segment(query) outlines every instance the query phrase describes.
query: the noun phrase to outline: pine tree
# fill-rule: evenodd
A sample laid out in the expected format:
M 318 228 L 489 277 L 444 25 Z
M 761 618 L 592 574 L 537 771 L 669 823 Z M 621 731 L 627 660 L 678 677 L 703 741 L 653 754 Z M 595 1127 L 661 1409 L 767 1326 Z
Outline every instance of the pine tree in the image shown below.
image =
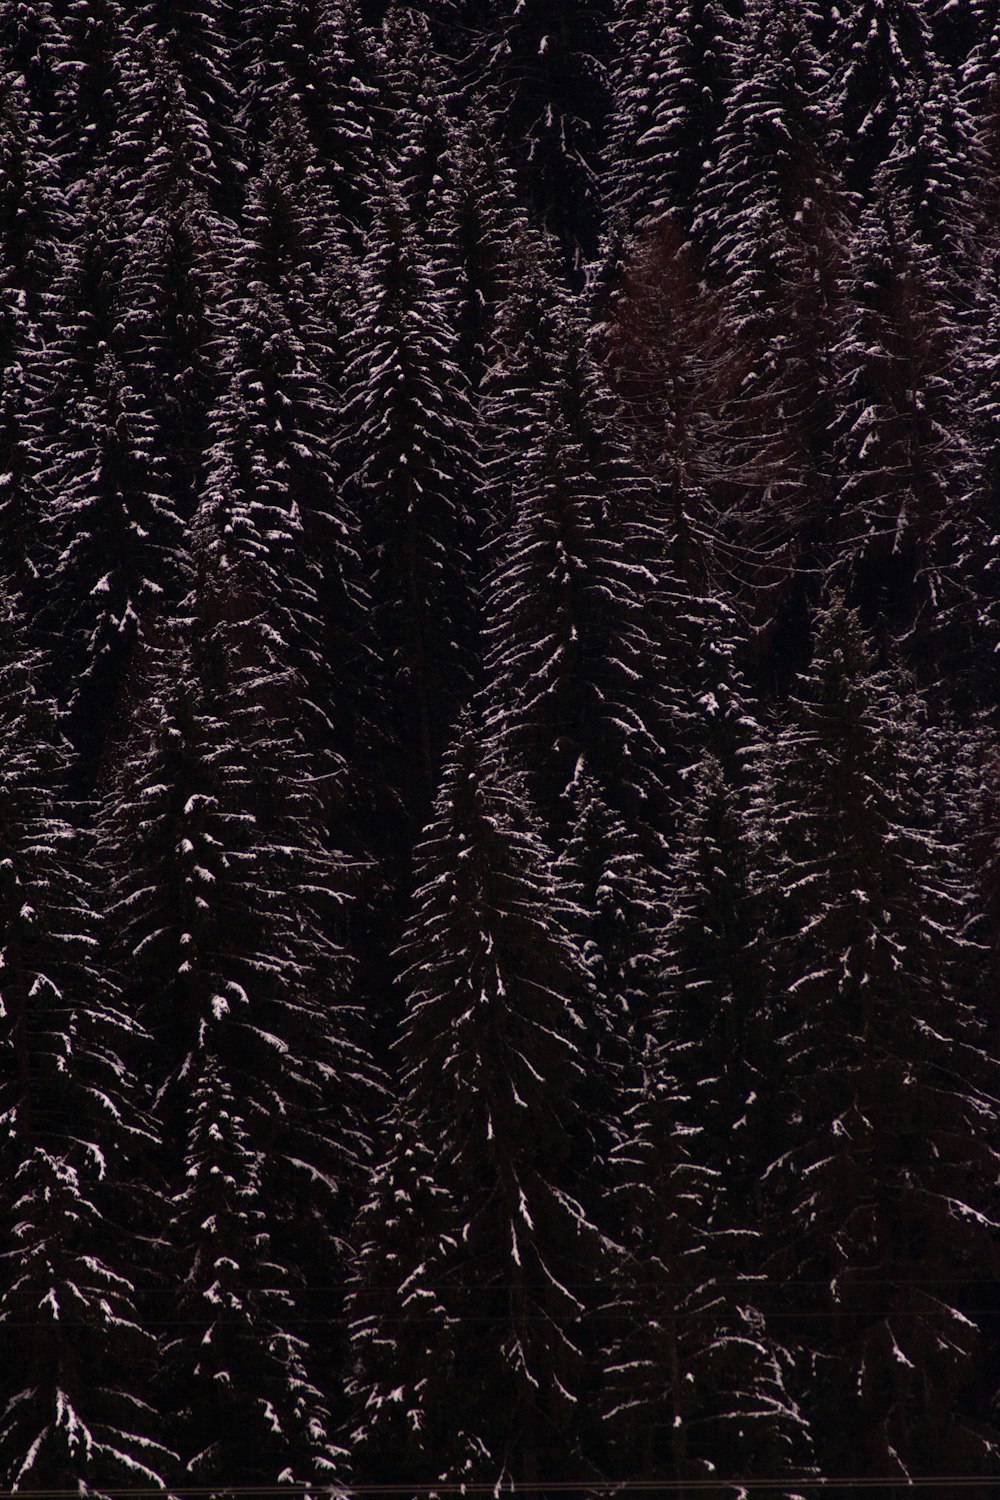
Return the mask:
M 611 59 L 611 7 L 607 0 L 494 0 L 486 40 L 487 57 L 481 86 L 487 107 L 496 116 L 526 199 L 532 205 L 538 221 L 558 242 L 567 266 L 579 277 L 584 265 L 596 252 L 602 217 L 599 187 L 599 164 L 606 137 L 610 98 L 608 70 Z
M 121 332 L 119 290 L 120 262 L 102 227 L 107 199 L 95 191 L 83 240 L 72 251 L 56 303 L 65 320 L 59 340 L 47 354 L 45 385 L 36 408 L 42 498 L 41 543 L 47 554 L 47 584 L 41 621 L 49 640 L 60 643 L 55 678 L 59 700 L 69 715 L 69 733 L 79 754 L 80 789 L 89 789 L 109 732 L 123 707 L 127 676 L 139 642 L 162 609 L 180 598 L 183 574 L 180 520 L 172 500 L 158 428 L 148 396 L 134 389 L 116 351 Z
M 992 1231 L 988 1216 L 996 1170 L 992 1138 L 996 1071 L 974 1003 L 975 955 L 967 936 L 974 908 L 958 852 L 941 838 L 935 736 L 887 673 L 878 672 L 856 615 L 836 599 L 820 618 L 812 666 L 791 702 L 791 720 L 778 745 L 772 823 L 778 844 L 782 936 L 775 950 L 777 1054 L 767 1107 L 783 1125 L 783 1146 L 766 1176 L 771 1273 L 787 1288 L 788 1336 L 802 1347 L 809 1372 L 808 1401 L 824 1474 L 977 1474 L 995 1465 L 996 1441 L 974 1416 L 978 1334 L 957 1284 L 992 1274 Z
M 478 728 L 466 721 L 448 757 L 435 810 L 417 857 L 417 890 L 399 959 L 407 1005 L 399 1048 L 401 1088 L 394 1143 L 362 1226 L 368 1237 L 361 1249 L 352 1304 L 359 1358 L 357 1438 L 372 1467 L 414 1483 L 437 1479 L 538 1484 L 580 1470 L 584 1358 L 579 1342 L 584 1290 L 607 1254 L 577 1195 L 588 1174 L 588 1130 L 578 1106 L 590 1030 L 587 972 L 570 935 L 576 916 L 556 882 L 551 860 L 527 808 L 523 782 L 494 752 L 480 748 Z M 384 1320 L 387 1303 L 399 1316 Z
M 0 1059 L 0 1154 L 2 1158 L 3 1274 L 0 1289 L 0 1338 L 4 1353 L 0 1383 L 0 1471 L 9 1487 L 84 1488 L 95 1494 L 136 1482 L 160 1489 L 171 1474 L 173 1457 L 159 1442 L 157 1417 L 148 1404 L 155 1347 L 138 1314 L 136 1222 L 149 1224 L 142 1162 L 153 1135 L 138 1110 L 133 1069 L 139 1027 L 121 1004 L 113 980 L 95 963 L 96 915 L 82 857 L 82 841 L 66 822 L 57 800 L 68 772 L 68 748 L 57 729 L 54 705 L 43 696 L 40 656 L 27 648 L 8 598 L 0 614 L 0 738 L 4 768 L 0 791 Z
M 567 329 L 557 353 L 546 416 L 528 432 L 525 453 L 514 474 L 514 512 L 488 584 L 485 670 L 491 723 L 498 738 L 526 764 L 540 808 L 554 829 L 561 825 L 560 799 L 582 754 L 609 804 L 643 840 L 645 851 L 656 863 L 674 811 L 685 724 L 698 694 L 711 688 L 715 668 L 709 659 L 720 616 L 712 600 L 690 595 L 673 573 L 669 555 L 674 538 L 668 523 L 659 526 L 653 489 L 614 429 L 614 409 L 586 352 Z
M 910 659 L 928 684 L 944 674 L 962 693 L 975 666 L 980 619 L 976 598 L 981 588 L 980 562 L 986 549 L 977 479 L 968 442 L 962 349 L 934 258 L 900 223 L 893 203 L 881 198 L 863 217 L 854 245 L 849 286 L 851 301 L 846 331 L 835 355 L 841 374 L 842 394 L 835 435 L 839 487 L 833 533 L 839 554 L 838 571 L 868 624 L 883 640 L 902 639 L 914 648 Z
M 771 1334 L 757 1304 L 760 1295 L 734 1269 L 742 1263 L 738 1248 L 747 1235 L 735 1233 L 718 1210 L 721 1182 L 700 1156 L 699 1130 L 684 1121 L 691 1104 L 672 1058 L 690 1075 L 692 1060 L 650 1043 L 641 1078 L 622 1120 L 623 1139 L 612 1160 L 613 1198 L 627 1252 L 616 1274 L 604 1313 L 612 1336 L 602 1410 L 616 1470 L 660 1476 L 683 1493 L 685 1480 L 704 1483 L 728 1475 L 771 1480 L 775 1496 L 796 1496 L 795 1479 L 815 1474 L 808 1425 L 790 1388 L 791 1360 Z
M 891 133 L 898 115 L 909 99 L 923 99 L 940 70 L 925 8 L 909 0 L 852 0 L 840 24 L 831 30 L 831 59 L 833 66 L 831 101 L 833 116 L 838 120 L 850 153 L 847 165 L 848 184 L 854 190 L 866 193 L 879 166 L 889 154 Z
M 411 796 L 429 797 L 446 732 L 468 687 L 474 636 L 472 553 L 476 544 L 478 460 L 473 408 L 467 381 L 456 365 L 457 342 L 446 305 L 397 182 L 390 178 L 377 204 L 369 254 L 362 269 L 359 294 L 362 311 L 349 349 L 343 436 L 338 456 L 347 495 L 363 522 L 364 558 L 371 573 L 375 636 L 387 670 L 390 694 L 386 724 L 400 743 L 415 743 Z
M 164 65 L 174 81 L 174 88 L 184 99 L 195 134 L 202 139 L 210 165 L 209 172 L 215 190 L 211 199 L 213 206 L 233 211 L 238 203 L 238 184 L 245 169 L 243 144 L 236 121 L 238 110 L 234 58 L 239 9 L 231 0 L 141 0 L 130 13 L 130 28 L 147 52 L 149 76 L 154 77 L 158 68 Z
M 703 177 L 695 226 L 710 281 L 719 289 L 726 319 L 739 344 L 740 379 L 731 396 L 719 447 L 725 467 L 716 477 L 717 504 L 725 513 L 723 540 L 734 549 L 754 623 L 783 637 L 808 608 L 807 593 L 813 573 L 824 566 L 823 524 L 831 508 L 829 434 L 835 418 L 838 392 L 833 352 L 841 333 L 842 278 L 852 205 L 834 164 L 844 152 L 823 108 L 824 67 L 808 36 L 805 14 L 763 0 L 748 7 L 733 88 L 721 120 L 713 164 Z
M 0 325 L 0 574 L 21 598 L 23 608 L 30 616 L 36 607 L 39 569 L 38 530 L 37 452 L 31 419 L 44 360 L 43 349 L 52 319 L 52 284 L 58 270 L 61 245 L 67 230 L 66 205 L 58 186 L 56 169 L 32 113 L 26 87 L 15 73 L 6 73 L 0 80 Z
M 343 1457 L 330 1438 L 332 1418 L 317 1382 L 322 1361 L 335 1358 L 336 1339 L 306 1338 L 310 1280 L 329 1286 L 342 1274 L 341 1244 L 366 1146 L 359 1120 L 370 1076 L 346 994 L 344 863 L 324 844 L 314 777 L 290 715 L 295 677 L 274 658 L 283 621 L 254 590 L 267 578 L 245 525 L 232 538 L 204 539 L 216 582 L 203 575 L 197 606 L 204 636 L 153 657 L 145 701 L 104 802 L 100 826 L 103 859 L 111 877 L 115 952 L 129 995 L 155 1039 L 148 1080 L 168 1148 L 162 1163 L 170 1198 L 171 1272 L 183 1285 L 176 1332 L 166 1349 L 162 1385 L 187 1474 L 202 1483 L 318 1481 L 341 1475 Z
M 65 52 L 60 61 L 60 84 L 55 135 L 56 151 L 62 167 L 62 183 L 71 202 L 80 197 L 81 214 L 86 215 L 91 175 L 99 170 L 113 144 L 119 123 L 122 103 L 128 96 L 127 83 L 129 46 L 125 14 L 118 0 L 70 0 L 62 6 L 61 26 L 65 36 Z
M 59 114 L 62 92 L 65 86 L 64 72 L 71 55 L 61 7 L 52 6 L 51 0 L 3 0 L 0 10 L 0 54 L 4 59 L 3 71 L 17 79 L 25 91 L 27 106 L 40 130 L 48 139 Z
M 619 221 L 627 240 L 637 231 L 672 215 L 688 230 L 705 167 L 711 161 L 726 99 L 732 87 L 737 29 L 728 5 L 716 0 L 674 0 L 669 4 L 646 4 L 635 17 L 625 14 L 616 27 L 615 101 L 606 166 L 606 194 L 610 214 Z
M 345 338 L 357 314 L 354 260 L 347 245 L 333 196 L 325 182 L 321 159 L 312 145 L 304 116 L 290 93 L 275 97 L 259 172 L 250 183 L 242 221 L 247 243 L 238 272 L 249 288 L 263 286 L 275 299 L 294 330 L 335 389 L 342 382 Z
M 485 535 L 491 551 L 512 521 L 517 478 L 531 444 L 525 438 L 544 425 L 567 328 L 573 320 L 572 304 L 559 278 L 557 258 L 550 240 L 523 224 L 515 228 L 510 247 L 510 285 L 496 312 L 495 323 L 486 354 L 480 402 L 484 483 Z
M 519 251 L 528 236 L 524 212 L 518 202 L 512 172 L 493 149 L 485 116 L 478 113 L 454 132 L 443 157 L 438 163 L 428 229 L 442 289 L 448 288 L 453 299 L 453 319 L 458 335 L 457 360 L 475 394 L 494 386 L 511 397 L 508 368 L 499 379 L 494 366 L 505 321 L 509 317 L 519 270 Z
M 331 834 L 356 844 L 362 808 L 378 800 L 377 768 L 366 765 L 369 756 L 380 753 L 375 711 L 365 702 L 379 668 L 373 657 L 368 595 L 359 561 L 359 522 L 343 493 L 332 452 L 337 420 L 332 393 L 310 356 L 313 347 L 295 334 L 276 299 L 258 283 L 244 305 L 245 326 L 227 356 L 232 375 L 211 421 L 212 441 L 206 466 L 200 525 L 211 515 L 214 532 L 231 539 L 234 554 L 231 589 L 239 594 L 251 584 L 254 608 L 272 611 L 263 630 L 275 679 L 295 684 L 297 733 L 316 777 Z M 213 606 L 227 619 L 239 617 L 222 594 Z
M 367 23 L 356 0 L 264 0 L 243 15 L 244 114 L 247 134 L 254 141 L 262 138 L 275 114 L 281 114 L 289 98 L 303 117 L 326 187 L 333 195 L 345 223 L 357 231 L 369 224 L 370 198 L 376 179 L 375 151 L 388 129 L 375 31 Z

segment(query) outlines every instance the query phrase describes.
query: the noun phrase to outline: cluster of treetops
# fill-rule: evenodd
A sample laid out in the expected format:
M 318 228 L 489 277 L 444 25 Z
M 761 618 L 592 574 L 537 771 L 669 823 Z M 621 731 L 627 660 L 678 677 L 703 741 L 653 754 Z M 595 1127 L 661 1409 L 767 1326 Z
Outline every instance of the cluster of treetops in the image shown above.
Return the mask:
M 462 1484 L 593 1496 L 612 1479 L 660 1483 L 664 1496 L 803 1498 L 840 1479 L 862 1500 L 916 1477 L 943 1500 L 1000 1471 L 1000 685 L 1000 3 L 981 0 L 0 0 L 0 1492 L 337 1493 L 455 1494 Z

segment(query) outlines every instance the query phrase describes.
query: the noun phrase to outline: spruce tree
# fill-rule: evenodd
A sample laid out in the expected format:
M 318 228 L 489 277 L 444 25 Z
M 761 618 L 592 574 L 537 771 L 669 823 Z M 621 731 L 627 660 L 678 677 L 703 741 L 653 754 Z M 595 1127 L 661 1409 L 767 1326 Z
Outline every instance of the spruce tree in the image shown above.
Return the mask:
M 703 173 L 712 159 L 716 137 L 733 80 L 737 30 L 730 8 L 719 0 L 674 0 L 669 4 L 649 4 L 618 21 L 613 111 L 606 170 L 608 208 L 627 240 L 637 231 L 672 215 L 689 230 Z
M 782 931 L 774 953 L 776 1054 L 767 1107 L 782 1124 L 781 1151 L 765 1174 L 770 1273 L 786 1287 L 788 1318 L 777 1321 L 802 1351 L 803 1391 L 824 1473 L 880 1475 L 987 1473 L 996 1462 L 996 1439 L 975 1415 L 980 1339 L 961 1286 L 991 1275 L 996 1067 L 975 1002 L 976 952 L 968 937 L 974 908 L 959 852 L 942 837 L 935 738 L 897 680 L 878 670 L 855 613 L 836 599 L 820 617 L 812 665 L 791 701 L 789 724 L 778 742 L 771 821 L 778 844 Z
M 444 737 L 469 684 L 475 625 L 472 554 L 477 540 L 476 497 L 479 465 L 473 407 L 467 380 L 457 366 L 457 342 L 448 307 L 397 181 L 391 175 L 376 205 L 369 252 L 361 272 L 359 292 L 361 311 L 348 351 L 343 431 L 338 456 L 346 493 L 363 522 L 363 558 L 372 580 L 373 620 L 377 646 L 386 665 L 389 693 L 385 723 L 390 735 L 415 745 L 408 795 L 426 802 L 434 785 Z
M 36 609 L 40 568 L 37 434 L 32 419 L 45 360 L 44 348 L 51 331 L 53 308 L 52 290 L 68 225 L 65 201 L 59 187 L 57 169 L 33 114 L 25 85 L 15 72 L 7 72 L 0 79 L 0 388 L 0 575 L 19 597 L 29 619 Z
M 344 861 L 327 848 L 314 771 L 295 721 L 295 676 L 275 649 L 289 622 L 280 609 L 270 616 L 263 539 L 245 522 L 213 537 L 216 510 L 199 520 L 202 571 L 190 639 L 153 654 L 143 707 L 102 807 L 101 851 L 111 879 L 114 958 L 156 1044 L 146 1074 L 168 1147 L 161 1164 L 170 1199 L 172 1271 L 182 1285 L 176 1333 L 166 1348 L 162 1387 L 186 1473 L 200 1483 L 318 1481 L 342 1474 L 342 1456 L 330 1437 L 332 1419 L 317 1381 L 337 1342 L 304 1337 L 309 1282 L 337 1283 L 344 1229 L 366 1144 L 359 1120 L 369 1074 L 346 993 Z
M 525 195 L 540 223 L 559 244 L 567 267 L 579 278 L 586 263 L 596 252 L 602 219 L 598 170 L 606 138 L 610 99 L 608 71 L 612 53 L 610 4 L 605 0 L 493 0 L 485 43 L 485 68 L 480 85 L 488 108 L 495 116 Z
M 149 1399 L 157 1349 L 141 1319 L 136 1230 L 153 1227 L 143 1169 L 154 1134 L 138 1109 L 134 1070 L 140 1027 L 121 1002 L 114 979 L 96 963 L 97 917 L 80 838 L 66 820 L 58 799 L 67 782 L 69 748 L 56 727 L 55 707 L 43 694 L 40 655 L 27 647 L 8 597 L 0 610 L 0 735 L 4 769 L 0 784 L 0 1059 L 0 1155 L 3 1165 L 0 1336 L 4 1352 L 0 1382 L 0 1469 L 9 1488 L 82 1488 L 99 1495 L 136 1483 L 161 1489 L 174 1466 Z
M 842 395 L 834 434 L 838 492 L 832 530 L 836 554 L 835 571 L 881 641 L 905 641 L 914 667 L 928 685 L 943 678 L 964 694 L 975 671 L 976 643 L 982 623 L 977 597 L 982 589 L 981 563 L 987 543 L 978 481 L 968 439 L 962 347 L 935 257 L 905 230 L 893 201 L 882 197 L 864 214 L 853 245 L 846 330 L 834 356 L 841 373 Z
M 587 1430 L 581 1324 L 588 1286 L 609 1253 L 578 1197 L 590 1171 L 589 1129 L 578 1105 L 593 1028 L 586 968 L 570 935 L 577 916 L 557 884 L 552 861 L 526 803 L 523 781 L 494 750 L 482 747 L 478 726 L 465 721 L 449 754 L 433 816 L 418 852 L 414 903 L 399 957 L 406 1011 L 399 1043 L 400 1093 L 386 1163 L 361 1226 L 364 1233 L 352 1303 L 359 1360 L 357 1436 L 365 1464 L 413 1483 L 438 1480 L 539 1485 L 581 1470 L 580 1443 Z

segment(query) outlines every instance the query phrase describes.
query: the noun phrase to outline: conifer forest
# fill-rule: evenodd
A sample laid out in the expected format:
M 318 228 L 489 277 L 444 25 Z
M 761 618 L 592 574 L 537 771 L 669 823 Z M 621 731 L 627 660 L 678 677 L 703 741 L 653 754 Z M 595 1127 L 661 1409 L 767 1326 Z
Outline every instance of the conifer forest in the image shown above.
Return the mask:
M 704 1500 L 1000 1496 L 1000 0 L 0 0 L 0 1497 L 448 1500 L 459 1495 Z

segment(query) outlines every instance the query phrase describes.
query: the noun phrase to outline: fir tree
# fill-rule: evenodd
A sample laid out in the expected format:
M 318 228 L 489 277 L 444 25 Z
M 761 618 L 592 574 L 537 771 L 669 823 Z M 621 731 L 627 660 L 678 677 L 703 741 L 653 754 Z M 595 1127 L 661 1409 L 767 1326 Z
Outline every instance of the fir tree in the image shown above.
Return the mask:
M 711 160 L 724 106 L 733 82 L 736 29 L 730 9 L 718 0 L 676 0 L 668 5 L 648 4 L 636 16 L 624 15 L 618 24 L 615 96 L 606 169 L 608 211 L 622 223 L 626 237 L 671 215 L 689 229 L 703 173 Z
M 40 558 L 38 535 L 37 436 L 31 420 L 45 361 L 43 352 L 51 327 L 53 308 L 52 288 L 67 227 L 66 205 L 58 186 L 56 167 L 32 115 L 25 85 L 16 74 L 8 72 L 0 80 L 0 306 L 0 574 L 21 598 L 22 606 L 31 616 L 36 606 Z
M 289 98 L 303 118 L 326 186 L 333 195 L 346 224 L 357 230 L 368 224 L 377 148 L 387 129 L 376 37 L 356 0 L 264 0 L 244 15 L 243 69 L 247 80 L 243 93 L 246 128 L 251 140 L 260 138 Z
M 234 210 L 238 201 L 238 184 L 245 169 L 243 144 L 237 126 L 237 94 L 233 75 L 238 9 L 232 0 L 140 0 L 129 15 L 132 31 L 149 50 L 147 56 L 163 60 L 150 66 L 148 77 L 155 78 L 158 67 L 165 66 L 174 79 L 174 88 L 183 97 L 195 133 L 202 139 L 210 164 L 209 173 L 214 187 L 213 206 Z
M 979 567 L 984 551 L 980 496 L 962 409 L 964 372 L 961 349 L 934 257 L 901 227 L 894 205 L 882 198 L 863 217 L 854 246 L 848 328 L 834 356 L 842 373 L 842 395 L 835 434 L 839 491 L 833 536 L 839 552 L 838 570 L 868 623 L 884 640 L 899 639 L 920 647 L 912 662 L 930 684 L 943 672 L 963 692 L 973 671 L 980 616 L 975 600 L 983 582 Z
M 467 722 L 448 757 L 435 811 L 418 855 L 415 902 L 399 956 L 407 1007 L 399 1046 L 401 1085 L 397 1141 L 377 1188 L 382 1205 L 391 1192 L 394 1208 L 368 1210 L 353 1302 L 358 1350 L 359 1440 L 373 1465 L 416 1482 L 438 1479 L 537 1484 L 580 1468 L 584 1358 L 579 1344 L 584 1288 L 607 1254 L 577 1195 L 588 1171 L 587 1128 L 577 1105 L 591 1023 L 586 970 L 570 935 L 576 916 L 556 883 L 551 860 L 526 806 L 523 783 L 496 754 L 480 749 L 478 730 Z M 371 1322 L 373 1292 L 375 1309 L 399 1309 L 392 1322 Z M 387 1273 L 393 1296 L 378 1290 Z
M 243 570 L 243 588 L 201 595 L 202 620 L 213 619 L 213 641 L 164 653 L 102 812 L 100 845 L 111 879 L 115 951 L 130 996 L 156 1041 L 148 1078 L 169 1150 L 162 1162 L 171 1204 L 172 1273 L 182 1281 L 178 1330 L 166 1349 L 162 1386 L 187 1474 L 204 1483 L 316 1480 L 341 1474 L 343 1458 L 330 1438 L 331 1418 L 317 1384 L 320 1365 L 333 1351 L 302 1336 L 307 1280 L 336 1281 L 344 1228 L 366 1144 L 358 1120 L 367 1067 L 346 998 L 342 862 L 325 848 L 310 768 L 288 719 L 289 675 L 267 661 L 281 623 L 248 611 L 249 583 L 231 543 L 229 582 Z
M 849 187 L 864 193 L 889 152 L 893 124 L 909 98 L 923 98 L 939 70 L 926 10 L 910 0 L 852 0 L 844 16 L 831 32 L 831 60 L 833 67 L 831 104 L 850 152 L 847 168 Z
M 479 472 L 474 413 L 467 381 L 456 365 L 456 339 L 443 298 L 397 183 L 390 178 L 377 205 L 370 250 L 362 270 L 359 294 L 362 311 L 350 345 L 340 462 L 348 497 L 363 521 L 364 558 L 371 571 L 375 634 L 388 674 L 390 697 L 386 722 L 393 736 L 415 742 L 413 794 L 428 797 L 434 782 L 444 735 L 468 686 L 474 635 L 472 553 L 476 540 L 475 498 Z
M 971 988 L 977 965 L 967 935 L 973 910 L 962 862 L 940 835 L 934 737 L 886 674 L 878 672 L 855 615 L 836 600 L 821 616 L 812 666 L 791 703 L 791 723 L 779 741 L 772 820 L 779 847 L 782 937 L 776 951 L 777 1064 L 771 1073 L 769 1109 L 785 1123 L 782 1150 L 766 1174 L 771 1272 L 789 1287 L 789 1336 L 808 1350 L 808 1401 L 824 1473 L 981 1473 L 995 1463 L 995 1440 L 969 1410 L 977 1372 L 977 1333 L 952 1282 L 990 1274 L 992 1232 L 988 1216 L 996 1167 L 991 1142 L 997 1064 L 987 1051 Z
M 56 728 L 55 706 L 42 695 L 40 656 L 27 648 L 8 599 L 0 617 L 0 728 L 4 769 L 0 793 L 0 946 L 3 978 L 0 986 L 0 1152 L 3 1162 L 3 1279 L 0 1291 L 0 1337 L 4 1350 L 0 1395 L 0 1468 L 9 1487 L 83 1487 L 96 1494 L 136 1482 L 161 1488 L 172 1471 L 173 1457 L 158 1440 L 158 1420 L 148 1404 L 155 1347 L 138 1314 L 135 1222 L 149 1224 L 147 1191 L 140 1185 L 144 1149 L 152 1142 L 151 1130 L 138 1111 L 133 1066 L 139 1028 L 120 1002 L 113 980 L 95 963 L 96 917 L 82 858 L 82 841 L 66 822 L 57 799 L 67 780 L 69 749 Z
M 608 70 L 611 57 L 611 7 L 606 0 L 517 0 L 493 0 L 486 44 L 487 57 L 481 85 L 488 108 L 496 116 L 524 193 L 539 221 L 558 243 L 569 267 L 578 275 L 597 249 L 602 217 L 599 188 L 599 162 L 605 142 L 610 101 Z

